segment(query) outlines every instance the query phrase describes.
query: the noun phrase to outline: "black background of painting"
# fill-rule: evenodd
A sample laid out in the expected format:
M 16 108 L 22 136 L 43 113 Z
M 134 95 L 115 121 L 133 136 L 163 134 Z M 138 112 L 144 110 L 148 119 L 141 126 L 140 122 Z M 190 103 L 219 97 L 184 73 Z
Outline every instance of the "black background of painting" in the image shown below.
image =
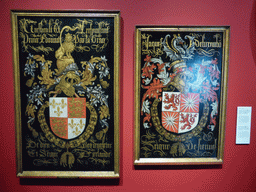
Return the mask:
M 222 62 L 223 40 L 223 33 L 218 31 L 218 34 L 221 34 L 221 41 L 222 43 L 221 48 L 213 48 L 214 47 L 206 48 L 202 48 L 207 51 L 211 49 L 215 49 L 217 52 L 211 57 L 203 57 L 199 55 L 195 50 L 194 54 L 193 59 L 186 61 L 187 69 L 195 64 L 202 64 L 202 59 L 209 60 L 217 58 L 218 60 L 218 67 L 221 74 L 222 68 Z M 219 126 L 219 122 L 220 106 L 218 109 L 218 115 L 216 119 L 217 124 L 213 132 L 213 138 L 217 139 L 217 145 L 215 150 L 200 150 L 200 153 L 203 154 L 203 152 L 210 152 L 212 156 L 191 156 L 190 152 L 196 154 L 198 148 L 192 150 L 188 150 L 182 155 L 175 156 L 175 158 L 208 157 L 217 157 L 218 142 Z M 190 41 L 184 38 L 187 35 L 191 35 L 191 32 L 175 32 L 143 31 L 142 34 L 147 34 L 151 35 L 148 41 L 158 41 L 162 38 L 164 39 L 167 34 L 171 34 L 168 41 L 169 45 L 171 44 L 171 39 L 174 37 L 172 36 L 180 34 L 181 38 L 185 41 L 188 46 Z M 146 135 L 147 130 L 150 130 L 152 134 L 157 136 L 161 135 L 156 131 L 151 119 L 152 127 L 148 129 L 145 129 L 143 125 L 143 120 L 144 116 L 141 116 L 140 127 L 140 136 Z M 204 42 L 214 42 L 217 40 L 213 37 L 217 32 L 193 32 L 193 34 L 201 35 L 205 34 Z M 140 158 L 174 158 L 167 150 L 166 156 L 161 156 L 160 153 L 152 153 L 147 157 L 144 156 L 140 150 Z M 207 126 L 209 125 L 210 121 L 211 106 L 210 105 L 212 102 L 208 101 L 210 108 L 208 116 L 208 120 L 206 125 L 200 134 L 200 139 L 204 134 L 208 134 L 210 132 Z M 162 125 L 161 118 L 161 111 L 162 107 L 161 102 L 157 105 L 158 113 L 158 117 Z M 199 137 L 194 136 L 190 141 L 183 142 L 183 144 L 191 142 L 197 145 Z M 169 58 L 165 53 L 160 56 L 163 62 L 171 62 Z M 156 137 L 157 144 L 170 144 L 171 147 L 175 142 L 170 141 L 167 143 L 162 141 Z M 202 112 L 204 105 L 200 102 L 199 109 L 199 122 L 202 116 Z M 143 89 L 141 86 L 140 93 L 140 101 L 142 101 L 143 95 L 146 93 L 147 89 Z M 141 68 L 144 67 L 146 55 L 142 55 L 140 52 L 141 56 Z M 206 144 L 211 145 L 215 144 L 212 139 L 210 142 L 203 141 L 201 138 L 200 145 Z M 220 101 L 221 88 L 216 91 L 219 103 Z M 159 68 L 156 68 L 152 78 L 157 78 L 156 74 Z M 189 90 L 189 92 L 194 93 L 199 93 L 199 91 L 195 91 Z M 153 104 L 154 99 L 150 98 L 149 101 Z M 171 133 L 169 133 L 173 134 L 177 136 L 182 134 Z M 221 86 L 221 79 L 218 81 Z M 140 141 L 140 148 L 143 146 Z M 172 68 L 169 72 L 173 73 Z M 201 41 L 201 37 L 197 40 Z M 174 92 L 178 92 L 177 88 Z M 188 132 L 183 134 L 188 134 L 190 131 Z M 155 57 L 155 58 L 159 58 L 159 56 Z M 220 78 L 222 76 L 220 73 Z
M 109 41 L 106 47 L 100 52 L 91 49 L 89 52 L 79 52 L 73 51 L 72 56 L 80 71 L 82 71 L 81 61 L 90 61 L 91 56 L 96 57 L 106 56 L 107 62 L 109 69 L 110 79 L 107 80 L 110 86 L 106 89 L 103 89 L 108 97 L 108 101 L 110 117 L 108 121 L 109 127 L 106 137 L 105 142 L 112 145 L 112 149 L 106 149 L 107 152 L 111 152 L 111 157 L 105 160 L 111 160 L 109 164 L 104 165 L 90 161 L 86 158 L 87 164 L 80 165 L 76 160 L 72 168 L 52 164 L 37 166 L 33 164 L 34 159 L 40 159 L 28 156 L 27 141 L 28 138 L 38 142 L 38 138 L 34 138 L 31 131 L 28 128 L 27 122 L 29 117 L 25 114 L 27 103 L 27 95 L 32 88 L 26 87 L 26 81 L 32 77 L 30 76 L 24 76 L 24 68 L 29 54 L 22 51 L 24 50 L 21 43 L 22 40 L 19 36 L 19 55 L 20 77 L 21 103 L 22 134 L 22 162 L 24 171 L 95 171 L 113 171 L 114 169 L 114 95 L 114 31 L 114 18 L 96 17 L 91 18 L 89 17 L 74 17 L 76 18 L 68 17 L 53 17 L 49 18 L 43 17 L 18 17 L 18 21 L 24 18 L 39 22 L 43 19 L 58 19 L 62 22 L 61 27 L 68 26 L 72 27 L 77 21 L 77 19 L 93 20 L 93 28 L 97 28 L 96 22 L 107 21 L 110 28 L 108 36 Z M 60 46 L 60 44 L 50 44 L 44 43 L 43 46 L 52 48 L 55 50 L 47 54 L 40 52 L 36 52 L 31 49 L 28 51 L 33 55 L 44 55 L 45 59 L 52 61 L 51 70 L 57 69 L 56 63 L 55 52 Z M 32 126 L 38 133 L 44 135 L 37 119 L 36 119 Z M 93 133 L 93 136 L 103 128 L 101 126 L 98 120 Z M 45 117 L 49 127 L 50 127 L 49 120 L 49 114 L 46 107 Z M 62 151 L 59 154 L 58 158 L 68 150 L 55 147 Z M 95 85 L 100 84 L 99 79 L 99 74 L 94 74 L 98 77 L 95 81 L 94 87 Z M 87 108 L 87 125 L 91 114 Z M 40 66 L 35 73 L 35 78 L 40 74 Z M 42 44 L 29 44 L 36 47 Z M 63 32 L 62 39 L 64 39 L 66 32 Z M 87 102 L 90 99 L 85 95 Z M 89 46 L 93 44 L 84 44 L 83 45 Z M 99 114 L 96 108 L 98 118 L 99 120 Z M 74 34 L 72 31 L 68 31 L 69 33 Z M 102 141 L 96 141 L 96 143 L 100 143 Z M 36 150 L 40 153 L 40 148 Z M 57 97 L 66 95 L 61 94 Z M 17 31 L 20 32 L 20 26 Z M 50 151 L 54 149 L 45 149 Z M 49 100 L 47 97 L 45 101 Z M 88 138 L 87 142 L 90 143 Z M 54 90 L 54 87 L 50 88 Z M 38 106 L 39 109 L 42 106 Z M 51 159 L 50 157 L 45 159 Z

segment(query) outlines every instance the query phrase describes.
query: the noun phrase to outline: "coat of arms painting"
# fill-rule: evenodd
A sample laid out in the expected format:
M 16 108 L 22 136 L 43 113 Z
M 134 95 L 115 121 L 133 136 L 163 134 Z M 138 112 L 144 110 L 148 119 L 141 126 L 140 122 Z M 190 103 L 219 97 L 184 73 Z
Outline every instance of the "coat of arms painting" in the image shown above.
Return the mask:
M 156 163 L 222 163 L 223 145 L 225 122 L 226 89 L 227 79 L 228 43 L 229 28 L 224 27 L 151 27 L 144 26 L 136 28 L 136 75 L 135 80 L 136 98 L 140 98 L 135 101 L 136 112 L 135 125 L 136 132 L 135 145 L 135 164 Z
M 118 143 L 119 139 L 118 106 L 119 90 L 118 86 L 119 72 L 119 12 L 53 12 L 26 12 L 12 11 L 15 73 L 15 84 L 17 119 L 17 142 L 18 176 L 91 177 L 119 177 L 119 147 Z

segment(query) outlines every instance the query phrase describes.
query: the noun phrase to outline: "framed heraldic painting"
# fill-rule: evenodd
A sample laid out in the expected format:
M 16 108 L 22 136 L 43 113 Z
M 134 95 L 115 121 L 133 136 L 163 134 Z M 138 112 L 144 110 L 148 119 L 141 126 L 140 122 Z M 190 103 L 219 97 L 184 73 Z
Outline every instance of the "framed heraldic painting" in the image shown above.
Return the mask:
M 120 15 L 119 11 L 73 11 L 12 11 L 13 47 L 15 87 L 16 113 L 17 155 L 17 177 L 44 177 L 109 178 L 119 178 L 119 37 Z
M 154 165 L 161 164 L 165 165 L 198 164 L 223 164 L 225 117 L 227 93 L 228 62 L 229 44 L 229 27 L 189 27 L 185 26 L 179 27 L 172 27 L 166 26 L 162 27 L 142 26 L 136 26 L 136 44 L 135 107 L 135 165 Z

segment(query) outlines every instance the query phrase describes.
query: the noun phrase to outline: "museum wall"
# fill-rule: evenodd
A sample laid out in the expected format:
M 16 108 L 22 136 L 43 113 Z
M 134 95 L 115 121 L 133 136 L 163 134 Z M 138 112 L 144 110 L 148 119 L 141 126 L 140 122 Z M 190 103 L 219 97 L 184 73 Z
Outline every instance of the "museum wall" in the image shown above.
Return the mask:
M 210 192 L 217 191 L 256 191 L 256 139 L 255 123 L 256 117 L 256 41 L 256 4 L 255 0 L 248 0 L 244 1 L 238 0 L 181 0 L 177 1 L 167 0 L 160 1 L 156 0 L 127 1 L 115 0 L 37 0 L 0 0 L 0 29 L 1 33 L 0 60 L 0 137 L 0 191 L 8 192 L 39 191 L 64 191 L 158 191 L 206 191 Z M 21 179 L 16 177 L 15 129 L 14 93 L 10 12 L 12 9 L 61 10 L 99 9 L 104 10 L 121 10 L 121 51 L 120 98 L 121 102 L 120 123 L 120 180 L 105 179 Z M 231 26 L 230 41 L 230 50 L 226 123 L 224 162 L 222 166 L 168 166 L 134 167 L 133 162 L 134 109 L 133 105 L 134 83 L 134 36 L 135 26 L 140 24 L 155 25 L 205 25 L 209 26 L 222 25 Z M 236 114 L 237 106 L 252 106 L 251 143 L 247 145 L 235 145 L 236 121 Z

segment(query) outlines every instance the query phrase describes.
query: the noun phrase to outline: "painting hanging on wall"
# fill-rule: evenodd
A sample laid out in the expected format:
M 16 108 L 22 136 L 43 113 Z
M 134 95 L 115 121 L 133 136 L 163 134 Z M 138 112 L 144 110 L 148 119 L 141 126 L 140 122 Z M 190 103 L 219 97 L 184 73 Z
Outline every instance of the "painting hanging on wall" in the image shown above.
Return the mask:
M 15 85 L 17 152 L 17 176 L 22 177 L 76 177 L 87 178 L 98 177 L 103 178 L 107 177 L 114 178 L 119 178 L 119 35 L 120 15 L 119 11 L 73 11 L 14 11 L 10 12 L 12 17 L 14 70 Z
M 173 27 L 165 26 L 161 27 L 149 26 L 136 26 L 136 41 L 135 92 L 135 145 L 134 164 L 139 165 L 164 164 L 168 165 L 193 164 L 223 164 L 225 124 L 225 117 L 227 94 L 228 60 L 229 44 L 229 27 L 190 27 L 186 26 L 178 27 Z

